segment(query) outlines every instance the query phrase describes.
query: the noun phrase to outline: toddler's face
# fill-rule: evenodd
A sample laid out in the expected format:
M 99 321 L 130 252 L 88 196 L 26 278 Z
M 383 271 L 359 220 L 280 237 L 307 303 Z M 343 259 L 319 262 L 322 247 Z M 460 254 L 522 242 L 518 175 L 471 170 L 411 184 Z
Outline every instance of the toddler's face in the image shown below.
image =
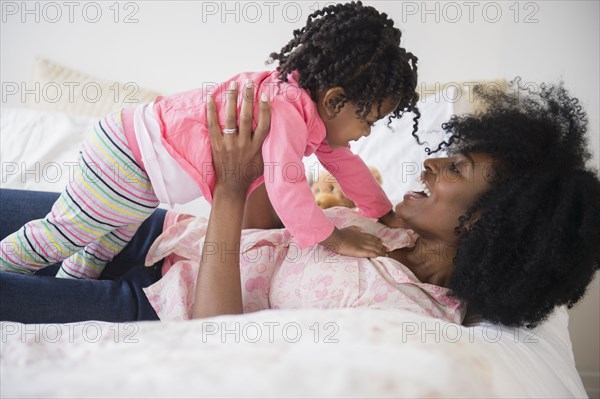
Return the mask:
M 355 141 L 370 134 L 373 124 L 393 111 L 398 105 L 388 98 L 382 105 L 381 114 L 377 113 L 377 104 L 373 105 L 369 114 L 363 121 L 356 114 L 357 108 L 355 104 L 351 102 L 347 102 L 338 114 L 331 118 L 327 117 L 323 118 L 327 132 L 326 137 L 327 142 L 331 148 L 347 146 L 350 141 Z

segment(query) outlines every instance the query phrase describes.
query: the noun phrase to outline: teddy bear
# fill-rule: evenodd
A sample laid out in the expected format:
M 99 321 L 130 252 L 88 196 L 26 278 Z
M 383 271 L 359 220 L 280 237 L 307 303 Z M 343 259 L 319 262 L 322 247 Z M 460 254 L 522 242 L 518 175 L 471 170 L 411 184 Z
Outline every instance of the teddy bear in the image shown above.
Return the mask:
M 311 185 L 312 190 L 315 197 L 315 201 L 322 210 L 336 206 L 342 206 L 355 209 L 356 205 L 344 195 L 335 177 L 326 171 L 322 171 L 317 178 Z M 380 185 L 382 184 L 382 178 L 380 173 L 375 167 L 369 167 L 372 173 Z

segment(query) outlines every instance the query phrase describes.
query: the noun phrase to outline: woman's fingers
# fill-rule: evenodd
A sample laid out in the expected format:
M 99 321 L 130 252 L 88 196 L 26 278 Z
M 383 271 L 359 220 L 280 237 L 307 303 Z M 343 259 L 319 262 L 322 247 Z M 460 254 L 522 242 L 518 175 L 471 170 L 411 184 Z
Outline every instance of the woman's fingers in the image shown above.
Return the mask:
M 232 132 L 238 128 L 237 123 L 237 99 L 238 93 L 237 86 L 237 82 L 232 81 L 229 86 L 228 90 L 226 92 L 225 122 L 225 127 L 224 131 L 225 135 L 232 134 L 227 131 Z
M 213 165 L 217 175 L 217 184 L 227 184 L 230 188 L 247 190 L 251 183 L 263 174 L 263 163 L 261 153 L 262 144 L 269 131 L 270 125 L 270 110 L 268 102 L 262 100 L 259 105 L 259 113 L 257 123 L 257 130 L 253 132 L 252 128 L 254 116 L 253 110 L 256 87 L 254 82 L 247 80 L 242 89 L 242 102 L 238 112 L 238 82 L 231 82 L 225 93 L 226 102 L 217 115 L 217 107 L 211 96 L 208 100 L 206 110 L 206 118 L 212 146 Z M 238 173 L 243 170 L 245 178 L 240 179 L 238 174 L 236 179 L 227 178 L 227 171 L 234 170 Z M 219 118 L 224 121 L 224 126 L 220 125 Z
M 263 92 L 260 97 L 259 104 L 258 122 L 257 127 L 254 133 L 253 140 L 256 148 L 260 148 L 269 132 L 270 128 L 271 115 L 270 110 L 270 105 L 267 94 Z
M 252 131 L 253 110 L 254 94 L 254 84 L 251 80 L 247 80 L 244 85 L 243 92 L 243 96 L 240 115 L 240 124 L 239 128 L 240 138 L 245 141 L 249 141 L 251 137 Z
M 212 146 L 217 147 L 220 143 L 222 139 L 222 132 L 219 124 L 217 112 L 215 103 L 213 97 L 209 94 L 207 99 L 206 114 L 207 126 Z

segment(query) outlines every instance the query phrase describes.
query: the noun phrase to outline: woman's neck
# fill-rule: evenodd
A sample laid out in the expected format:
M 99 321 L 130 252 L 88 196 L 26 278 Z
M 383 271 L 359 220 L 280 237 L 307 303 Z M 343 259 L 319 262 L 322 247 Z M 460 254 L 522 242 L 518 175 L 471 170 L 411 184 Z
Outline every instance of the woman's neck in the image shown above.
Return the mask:
M 394 259 L 403 264 L 410 269 L 421 282 L 427 283 L 448 288 L 453 269 L 453 259 L 456 253 L 456 249 L 455 245 L 427 239 L 420 237 L 416 242 L 414 247 L 408 247 L 395 250 L 389 253 L 389 257 Z

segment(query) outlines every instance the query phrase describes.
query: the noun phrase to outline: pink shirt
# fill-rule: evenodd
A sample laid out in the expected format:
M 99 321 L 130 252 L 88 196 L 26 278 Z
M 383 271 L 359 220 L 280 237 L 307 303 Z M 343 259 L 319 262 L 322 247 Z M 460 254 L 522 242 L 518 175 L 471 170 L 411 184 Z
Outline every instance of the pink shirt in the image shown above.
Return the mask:
M 162 143 L 168 152 L 198 185 L 203 196 L 211 203 L 215 180 L 215 174 L 211 157 L 211 146 L 205 118 L 207 94 L 211 92 L 215 101 L 220 123 L 224 125 L 225 92 L 231 81 L 236 81 L 241 89 L 247 79 L 252 80 L 256 86 L 254 103 L 264 91 L 271 100 L 271 128 L 262 150 L 265 167 L 263 176 L 255 181 L 250 188 L 249 194 L 259 185 L 264 182 L 273 207 L 288 230 L 296 239 L 301 248 L 306 248 L 327 238 L 333 231 L 334 225 L 314 202 L 313 194 L 308 184 L 302 158 L 314 153 L 322 164 L 336 177 L 345 195 L 354 201 L 364 216 L 372 218 L 379 218 L 391 210 L 392 205 L 364 162 L 350 151 L 349 147 L 331 149 L 327 144 L 325 127 L 308 92 L 298 87 L 296 73 L 289 75 L 290 82 L 280 84 L 277 72 L 240 73 L 217 87 L 193 90 L 166 97 L 158 97 L 154 103 L 154 112 L 161 129 Z M 125 132 L 137 158 L 140 152 L 133 132 L 132 111 L 127 109 L 123 114 Z M 258 113 L 258 106 L 254 106 L 255 118 Z
M 391 258 L 379 257 L 374 259 L 349 257 L 336 254 L 317 244 L 303 250 L 286 229 L 274 230 L 243 230 L 241 242 L 240 271 L 243 308 L 244 313 L 268 309 L 363 307 L 404 309 L 461 324 L 466 310 L 462 302 L 449 296 L 449 289 L 422 282 L 404 265 Z M 150 265 L 165 257 L 172 258 L 173 263 L 162 279 L 144 290 L 150 302 L 161 320 L 181 320 L 190 318 L 193 304 L 202 247 L 207 225 L 206 220 L 186 215 L 175 220 L 153 244 L 147 255 L 146 264 Z M 413 246 L 418 236 L 411 230 L 389 228 L 371 219 L 364 218 L 355 211 L 347 208 L 337 207 L 325 211 L 327 218 L 338 227 L 359 226 L 362 230 L 380 237 L 389 250 Z

